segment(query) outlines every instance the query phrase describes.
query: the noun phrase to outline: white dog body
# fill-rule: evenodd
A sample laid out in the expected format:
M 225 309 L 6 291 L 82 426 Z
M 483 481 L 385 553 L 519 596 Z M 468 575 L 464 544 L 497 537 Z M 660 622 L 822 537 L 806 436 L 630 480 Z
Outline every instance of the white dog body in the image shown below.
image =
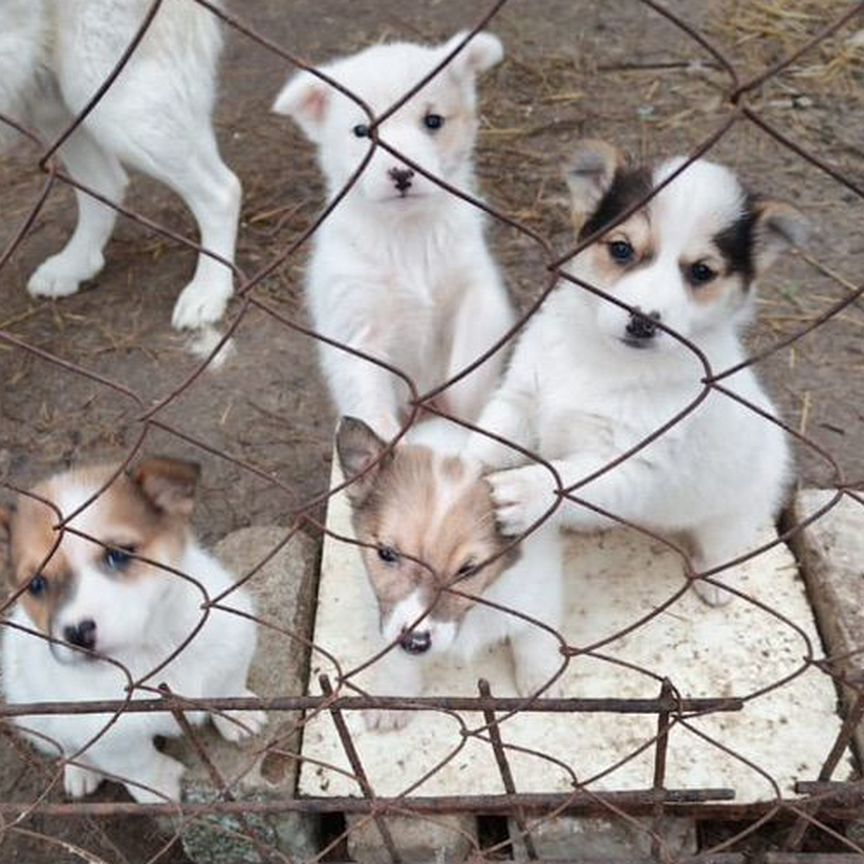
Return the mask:
M 222 40 L 215 15 L 190 0 L 165 0 L 133 55 L 112 85 L 58 152 L 71 178 L 115 203 L 122 203 L 127 178 L 123 165 L 143 172 L 166 184 L 186 201 L 199 225 L 202 247 L 232 263 L 241 195 L 240 183 L 220 158 L 211 120 L 215 95 L 216 68 Z M 0 0 L 0 17 L 5 27 L 0 36 L 0 110 L 25 126 L 34 126 L 46 143 L 55 141 L 100 88 L 137 32 L 151 4 L 148 0 Z M 83 282 L 96 276 L 104 264 L 103 251 L 115 224 L 117 212 L 85 192 L 76 190 L 79 213 L 78 225 L 64 250 L 44 261 L 31 278 L 27 289 L 35 296 L 59 297 L 75 293 Z M 184 289 L 174 309 L 173 322 L 176 328 L 195 328 L 220 318 L 233 290 L 231 269 L 208 255 L 200 254 L 192 282 Z
M 202 603 L 232 589 L 233 576 L 178 523 L 184 515 L 147 512 L 147 502 L 137 490 L 154 481 L 124 478 L 68 524 L 77 531 L 122 548 L 111 552 L 86 538 L 67 532 L 44 569 L 34 571 L 51 547 L 37 541 L 52 536 L 45 528 L 54 511 L 24 496 L 10 521 L 13 577 L 18 587 L 33 578 L 9 621 L 31 632 L 7 625 L 3 631 L 3 686 L 10 703 L 125 699 L 131 681 L 154 689 L 165 682 L 175 694 L 187 698 L 252 696 L 245 683 L 255 649 L 255 624 L 243 615 L 253 614 L 252 600 L 242 587 L 231 591 L 222 603 L 240 615 L 213 607 L 205 619 Z M 72 760 L 65 765 L 64 786 L 74 798 L 92 792 L 105 776 L 119 779 L 141 803 L 178 799 L 182 764 L 155 749 L 153 736 L 180 736 L 181 730 L 171 714 L 148 712 L 112 714 L 34 715 L 14 718 L 26 736 L 43 752 Z M 87 469 L 58 476 L 37 488 L 37 494 L 52 501 L 63 513 L 72 513 L 97 490 L 108 474 L 103 470 Z M 232 742 L 258 731 L 266 719 L 261 711 L 237 711 L 211 715 L 219 733 Z M 129 558 L 123 548 L 134 548 L 136 554 L 187 575 L 190 579 Z M 200 711 L 186 715 L 191 723 L 202 724 L 207 715 Z M 153 698 L 159 694 L 136 688 L 132 699 Z
M 483 238 L 482 213 L 379 146 L 353 186 L 316 232 L 308 276 L 308 301 L 316 332 L 399 369 L 415 380 L 419 394 L 457 374 L 505 333 L 513 318 L 507 295 Z M 381 139 L 431 175 L 473 195 L 472 149 L 476 132 L 475 77 L 501 59 L 502 48 L 495 36 L 479 33 L 431 82 L 377 128 Z M 331 200 L 340 193 L 367 156 L 371 145 L 367 114 L 350 99 L 305 71 L 290 80 L 275 102 L 274 111 L 292 116 L 316 145 Z M 434 48 L 402 43 L 376 46 L 323 67 L 322 71 L 363 98 L 377 115 L 386 110 L 463 41 L 462 35 Z M 362 417 L 387 438 L 396 433 L 407 410 L 410 389 L 390 371 L 340 349 L 321 344 L 322 364 L 339 414 Z M 500 372 L 500 352 L 442 395 L 439 403 L 468 420 L 476 419 Z
M 423 422 L 392 454 L 386 454 L 377 467 L 347 487 L 355 527 L 367 573 L 378 603 L 382 646 L 393 646 L 374 665 L 376 695 L 419 696 L 424 690 L 424 669 L 430 659 L 445 656 L 468 662 L 485 647 L 508 639 L 513 652 L 517 690 L 525 695 L 548 690 L 563 663 L 557 638 L 544 627 L 557 629 L 561 619 L 560 534 L 554 526 L 544 527 L 522 542 L 515 553 L 496 530 L 489 488 L 481 477 L 480 466 L 459 457 L 466 433 L 448 421 Z M 344 417 L 337 436 L 337 448 L 346 478 L 355 475 L 384 452 L 385 444 L 363 421 Z M 373 728 L 385 729 L 403 726 L 411 715 L 403 711 L 373 711 L 366 717 Z
M 791 466 L 785 434 L 777 425 L 729 396 L 713 390 L 704 396 L 706 370 L 697 356 L 654 322 L 659 321 L 699 347 L 714 374 L 730 369 L 746 358 L 737 332 L 752 306 L 752 281 L 784 247 L 800 237 L 800 221 L 791 207 L 748 200 L 730 171 L 699 161 L 675 179 L 648 205 L 575 257 L 568 270 L 577 278 L 604 290 L 625 305 L 621 307 L 567 281 L 559 285 L 521 337 L 503 384 L 477 425 L 538 453 L 555 468 L 565 489 L 589 479 L 572 492 L 597 510 L 564 499 L 551 522 L 583 531 L 614 527 L 617 518 L 686 542 L 699 573 L 724 564 L 755 547 L 757 531 L 774 517 L 782 501 Z M 499 520 L 506 534 L 519 534 L 556 505 L 556 483 L 549 470 L 538 464 L 525 466 L 521 454 L 480 434 L 472 436 L 467 452 L 489 465 L 506 469 L 491 477 Z M 593 233 L 667 176 L 680 162 L 666 162 L 640 182 L 626 175 L 608 150 L 591 141 L 579 155 L 571 178 L 575 214 L 585 237 Z M 749 366 L 722 381 L 722 385 L 772 418 L 776 411 Z M 594 474 L 665 427 L 703 396 L 705 401 L 629 458 L 592 480 Z M 723 603 L 732 596 L 709 582 L 696 581 L 695 586 L 707 603 Z

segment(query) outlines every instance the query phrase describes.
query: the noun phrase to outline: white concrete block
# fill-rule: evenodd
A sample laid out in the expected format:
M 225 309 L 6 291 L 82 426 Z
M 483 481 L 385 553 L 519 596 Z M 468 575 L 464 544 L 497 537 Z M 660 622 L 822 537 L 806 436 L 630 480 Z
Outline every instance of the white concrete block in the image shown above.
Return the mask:
M 656 697 L 659 687 L 657 676 L 668 677 L 684 697 L 749 697 L 798 672 L 810 650 L 819 653 L 819 641 L 795 562 L 787 548 L 780 544 L 745 566 L 739 584 L 743 590 L 795 623 L 795 628 L 756 604 L 737 599 L 728 607 L 708 608 L 690 591 L 636 631 L 605 644 L 601 653 L 633 665 L 629 668 L 599 659 L 580 656 L 572 661 L 564 679 L 566 695 L 584 697 Z M 784 794 L 790 794 L 795 780 L 814 778 L 839 726 L 832 682 L 812 667 L 780 687 L 748 700 L 743 711 L 693 718 L 691 731 L 678 724 L 670 732 L 667 787 L 733 787 L 739 803 L 773 798 L 772 778 Z M 618 531 L 596 536 L 573 536 L 569 543 L 566 584 L 568 592 L 564 631 L 571 645 L 586 646 L 614 634 L 657 608 L 681 587 L 684 578 L 679 561 L 660 545 L 632 532 Z M 415 792 L 421 795 L 501 793 L 503 788 L 489 745 L 461 734 L 459 721 L 441 712 L 416 718 L 400 732 L 367 732 L 359 712 L 345 714 L 377 795 L 398 795 L 432 770 Z M 602 773 L 645 744 L 655 734 L 656 716 L 602 714 L 554 715 L 521 714 L 501 724 L 503 741 L 561 760 L 566 770 L 536 754 L 509 753 L 518 792 L 566 792 L 575 776 L 582 782 Z M 333 677 L 359 666 L 380 650 L 376 605 L 356 547 L 328 538 L 324 547 L 314 641 L 338 659 L 339 669 L 319 652 L 313 655 L 312 683 L 322 671 Z M 477 678 L 488 678 L 496 695 L 515 695 L 509 651 L 495 647 L 465 667 L 440 662 L 428 677 L 428 693 L 475 696 Z M 304 734 L 303 755 L 351 771 L 329 716 L 323 715 L 310 721 Z M 651 784 L 652 752 L 650 748 L 589 785 L 593 790 L 646 788 Z M 358 795 L 358 785 L 349 775 L 304 763 L 298 787 L 303 795 Z M 331 501 L 327 524 L 337 534 L 351 534 L 347 502 L 339 495 Z M 482 725 L 482 716 L 466 714 L 462 719 L 471 729 Z M 368 685 L 368 672 L 356 679 Z

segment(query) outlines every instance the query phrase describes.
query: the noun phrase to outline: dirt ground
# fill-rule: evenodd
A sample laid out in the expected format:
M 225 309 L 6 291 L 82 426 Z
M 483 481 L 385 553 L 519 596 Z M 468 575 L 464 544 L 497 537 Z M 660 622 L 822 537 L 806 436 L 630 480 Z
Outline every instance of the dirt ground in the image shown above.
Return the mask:
M 720 124 L 728 111 L 719 94 L 727 80 L 703 49 L 645 5 L 561 0 L 511 0 L 490 25 L 506 44 L 507 59 L 483 81 L 483 119 L 478 156 L 479 188 L 492 206 L 546 236 L 557 253 L 571 245 L 561 169 L 573 140 L 585 134 L 606 139 L 641 157 L 687 152 Z M 157 417 L 205 446 L 207 450 L 151 426 L 140 450 L 192 457 L 204 466 L 197 526 L 207 542 L 246 525 L 286 523 L 296 510 L 327 488 L 333 418 L 310 339 L 253 310 L 236 331 L 235 351 L 220 370 L 207 370 Z M 55 303 L 30 299 L 23 287 L 38 263 L 62 245 L 75 220 L 71 191 L 58 187 L 0 277 L 0 331 L 122 384 L 139 395 L 144 406 L 153 406 L 184 383 L 199 363 L 170 328 L 170 308 L 193 268 L 193 253 L 121 217 L 102 274 L 82 293 Z M 244 183 L 244 200 L 237 262 L 247 274 L 260 270 L 300 235 L 322 206 L 322 186 L 309 146 L 289 120 L 269 114 L 269 106 L 291 67 L 238 32 L 228 34 L 217 120 L 224 157 Z M 864 258 L 860 197 L 743 121 L 711 153 L 737 168 L 757 190 L 795 202 L 811 220 L 814 230 L 805 255 L 778 266 L 764 281 L 752 343 L 759 350 L 801 331 L 859 284 Z M 22 486 L 74 461 L 123 458 L 141 434 L 142 406 L 114 391 L 0 342 L 0 479 Z M 832 455 L 846 483 L 864 484 L 864 308 L 858 300 L 829 322 L 758 364 L 790 425 Z M 386 0 L 255 0 L 231 5 L 251 26 L 313 62 L 386 38 L 438 40 L 474 23 L 488 4 L 440 0 L 408 4 Z M 861 58 L 844 40 L 864 25 L 860 19 L 825 47 L 750 98 L 764 118 L 857 184 L 864 184 L 864 103 Z M 667 5 L 710 36 L 741 68 L 742 78 L 770 64 L 840 12 L 845 3 L 788 2 L 807 16 L 791 36 L 764 29 L 734 29 L 748 3 L 671 0 Z M 22 146 L 0 161 L 0 249 L 11 238 L 38 196 L 43 181 L 34 152 Z M 542 247 L 494 219 L 489 234 L 512 291 L 523 306 L 544 287 L 547 262 Z M 79 839 L 111 861 L 144 861 L 159 849 L 161 841 L 127 819 L 108 826 L 108 839 L 91 827 Z M 153 220 L 194 238 L 192 218 L 165 188 L 137 177 L 126 203 Z M 257 294 L 286 317 L 303 322 L 301 253 L 261 283 Z M 810 447 L 799 447 L 799 483 L 825 486 L 837 481 L 833 464 Z M 66 860 L 57 849 L 8 841 L 0 850 L 3 861 Z M 39 781 L 10 771 L 0 778 L 0 798 L 25 796 Z M 271 483 L 219 454 L 256 466 L 279 483 Z M 176 847 L 159 860 L 184 861 Z M 36 830 L 61 833 L 40 819 Z

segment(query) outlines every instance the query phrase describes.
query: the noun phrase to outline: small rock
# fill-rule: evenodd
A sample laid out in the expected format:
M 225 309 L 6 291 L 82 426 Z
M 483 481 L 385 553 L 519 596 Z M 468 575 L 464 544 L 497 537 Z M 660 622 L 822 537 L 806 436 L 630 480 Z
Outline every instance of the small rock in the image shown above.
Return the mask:
M 404 862 L 445 862 L 453 864 L 464 861 L 472 849 L 476 847 L 476 820 L 472 814 L 452 814 L 448 815 L 436 815 L 427 819 L 421 816 L 386 816 L 385 820 L 396 848 Z M 349 858 L 358 864 L 390 864 L 391 860 L 375 822 L 365 814 L 350 814 L 345 818 L 349 829 L 348 842 Z

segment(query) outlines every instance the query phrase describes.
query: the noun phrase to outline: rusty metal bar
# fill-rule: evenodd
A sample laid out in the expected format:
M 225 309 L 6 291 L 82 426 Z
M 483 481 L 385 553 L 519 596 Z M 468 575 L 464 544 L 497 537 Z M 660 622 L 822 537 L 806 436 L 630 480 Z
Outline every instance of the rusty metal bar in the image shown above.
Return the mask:
M 284 798 L 267 801 L 215 802 L 208 804 L 141 804 L 125 802 L 34 803 L 0 802 L 0 814 L 13 815 L 32 809 L 34 813 L 60 817 L 132 815 L 148 816 L 185 814 L 192 816 L 242 812 L 266 814 L 293 811 L 311 813 L 370 813 L 394 808 L 403 811 L 408 806 L 416 813 L 448 813 L 471 812 L 493 815 L 508 815 L 516 806 L 532 812 L 543 812 L 560 809 L 567 813 L 609 813 L 607 803 L 644 812 L 649 812 L 656 798 L 655 790 L 635 790 L 585 793 L 575 792 L 550 794 L 528 793 L 493 795 L 430 796 L 404 798 L 378 796 L 373 800 L 355 797 L 313 798 Z M 665 790 L 664 797 L 668 805 L 685 805 L 734 800 L 734 791 L 726 788 L 706 789 Z M 749 818 L 769 805 L 736 805 L 743 818 Z
M 357 782 L 366 798 L 374 805 L 376 801 L 376 796 L 363 766 L 349 730 L 340 709 L 331 704 L 329 710 L 347 757 L 350 763 Z M 375 807 L 372 811 L 374 821 L 386 848 L 392 864 L 401 864 L 402 860 L 385 820 Z M 325 697 L 332 697 L 333 691 L 328 676 L 321 674 L 318 680 Z
M 834 743 L 819 773 L 818 782 L 823 783 L 829 782 L 833 773 L 850 744 L 852 738 L 864 715 L 864 694 L 859 692 L 853 704 L 850 708 L 838 733 Z M 796 821 L 789 833 L 783 845 L 784 851 L 791 852 L 797 851 L 800 847 L 811 823 L 803 814 Z M 812 803 L 806 802 L 801 808 L 814 816 L 819 812 L 821 802 L 817 801 Z
M 662 796 L 665 787 L 666 769 L 668 750 L 668 734 L 670 726 L 670 713 L 667 709 L 658 714 L 657 727 L 657 736 L 654 757 L 654 767 L 652 788 L 659 794 L 653 806 L 652 819 L 652 830 L 654 835 L 651 841 L 651 856 L 656 861 L 661 859 L 662 849 L 662 832 L 664 812 L 664 802 Z M 669 679 L 664 679 L 661 686 L 659 699 L 664 702 L 674 701 L 675 691 Z
M 515 711 L 541 713 L 545 712 L 647 714 L 655 714 L 680 706 L 658 699 L 587 698 L 557 698 L 530 700 L 514 697 L 459 697 L 425 696 L 412 698 L 364 696 L 339 696 L 331 704 L 341 711 L 375 709 L 420 711 L 425 710 L 474 711 L 481 712 L 487 709 L 503 712 Z M 330 707 L 331 703 L 325 696 L 184 698 L 175 695 L 164 699 L 104 700 L 0 704 L 0 717 L 11 717 L 62 714 L 127 713 L 184 710 L 227 711 L 232 710 L 297 711 Z M 682 699 L 680 705 L 682 713 L 736 712 L 742 710 L 744 702 L 737 698 Z
M 505 790 L 510 795 L 516 795 L 516 789 L 515 784 L 501 737 L 494 710 L 487 707 L 484 711 L 484 720 L 488 728 L 489 736 L 495 758 Z M 513 817 L 519 829 L 529 860 L 537 860 L 537 853 L 527 823 L 523 809 L 517 807 L 514 811 Z M 490 686 L 487 680 L 481 678 L 478 682 L 478 689 L 482 698 L 491 700 L 492 696 Z M 511 837 L 511 850 L 515 851 Z

